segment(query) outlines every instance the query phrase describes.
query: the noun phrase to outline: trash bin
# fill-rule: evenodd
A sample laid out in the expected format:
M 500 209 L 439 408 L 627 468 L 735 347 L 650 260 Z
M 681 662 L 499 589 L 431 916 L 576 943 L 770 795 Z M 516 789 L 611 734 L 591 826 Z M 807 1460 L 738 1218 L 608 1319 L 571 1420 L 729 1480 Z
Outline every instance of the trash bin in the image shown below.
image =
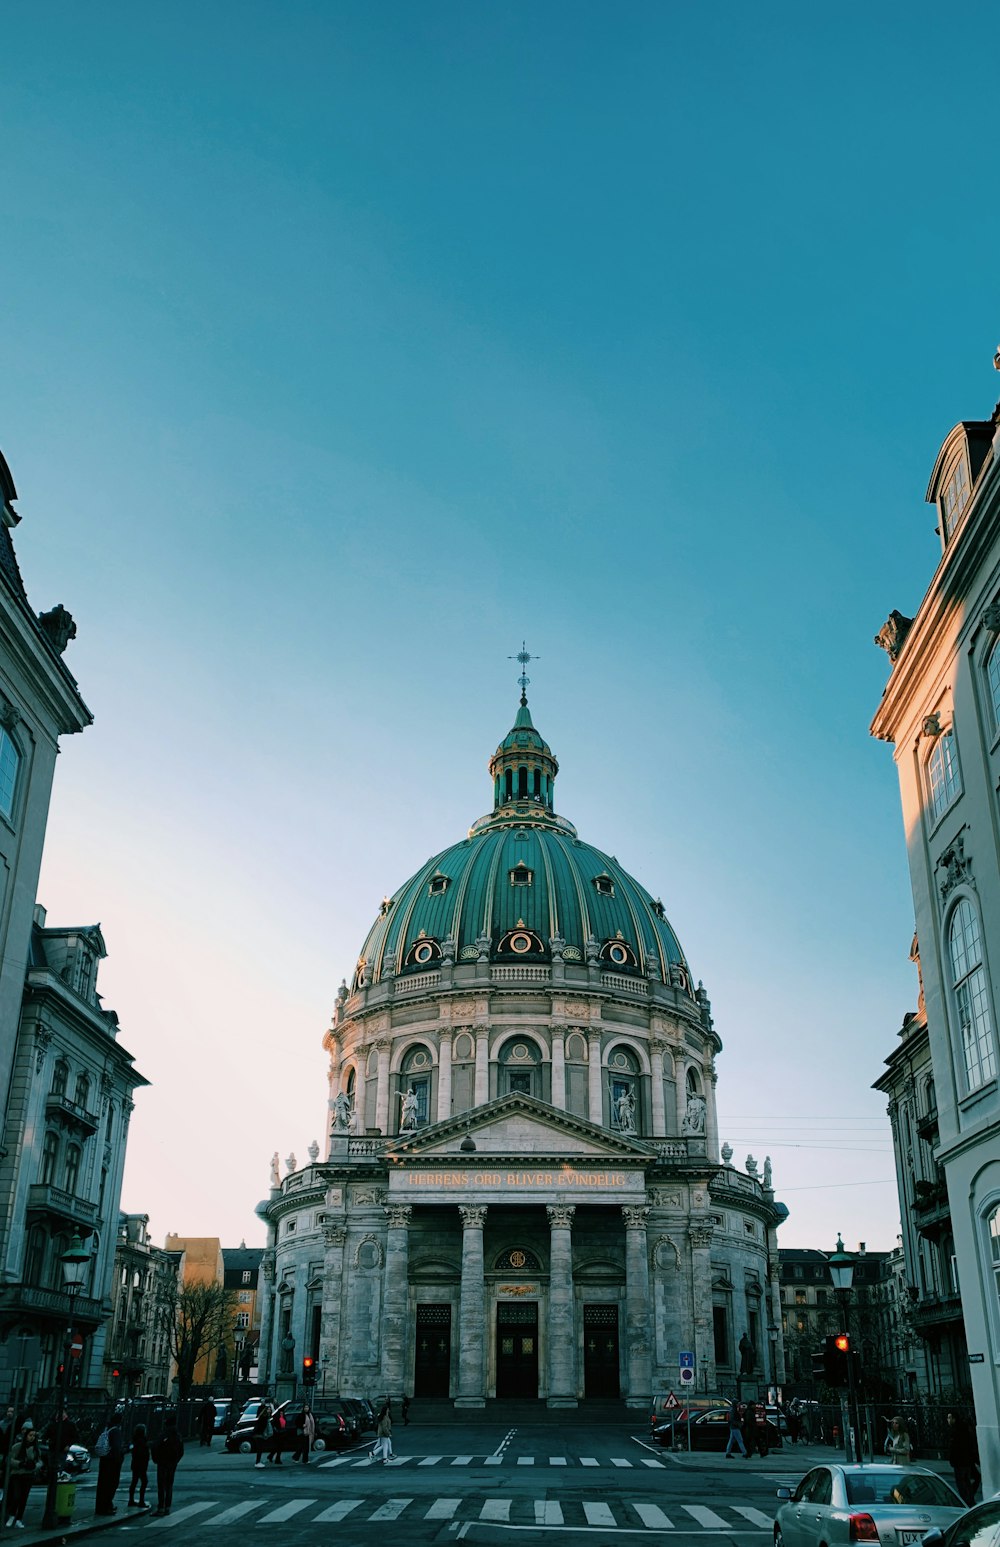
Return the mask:
M 55 1495 L 55 1511 L 58 1523 L 63 1526 L 71 1522 L 75 1506 L 76 1485 L 74 1481 L 61 1481 L 57 1483 Z

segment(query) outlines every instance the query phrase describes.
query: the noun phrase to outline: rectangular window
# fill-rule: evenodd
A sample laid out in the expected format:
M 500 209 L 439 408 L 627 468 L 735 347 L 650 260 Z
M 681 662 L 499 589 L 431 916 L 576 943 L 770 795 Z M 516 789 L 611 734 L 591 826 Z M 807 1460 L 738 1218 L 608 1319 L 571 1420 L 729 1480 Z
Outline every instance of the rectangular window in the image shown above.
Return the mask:
M 935 822 L 946 811 L 961 792 L 961 787 L 954 734 L 950 731 L 942 733 L 937 739 L 928 763 L 928 781 L 932 817 Z
M 251 1270 L 243 1270 L 242 1275 L 242 1284 L 250 1284 L 252 1280 L 252 1274 Z
M 717 1365 L 729 1366 L 730 1362 L 727 1310 L 725 1304 L 713 1306 L 713 1314 L 715 1361 Z
M 239 1303 L 244 1304 L 249 1304 L 251 1300 L 251 1291 L 241 1290 L 239 1293 Z
M 237 1329 L 243 1330 L 249 1327 L 249 1312 L 239 1312 L 236 1317 L 235 1321 L 235 1325 Z
M 969 489 L 968 470 L 964 457 L 960 457 L 942 491 L 941 502 L 945 542 L 950 538 L 969 498 Z

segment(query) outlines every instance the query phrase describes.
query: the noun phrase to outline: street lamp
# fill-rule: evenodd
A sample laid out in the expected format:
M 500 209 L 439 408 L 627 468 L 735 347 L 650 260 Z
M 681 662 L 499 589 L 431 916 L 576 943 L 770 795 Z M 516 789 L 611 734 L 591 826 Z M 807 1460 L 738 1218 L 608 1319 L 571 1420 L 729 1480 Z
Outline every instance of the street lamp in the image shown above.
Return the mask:
M 42 1529 L 56 1529 L 56 1492 L 61 1454 L 62 1415 L 66 1405 L 69 1382 L 70 1347 L 73 1331 L 73 1309 L 76 1297 L 84 1287 L 92 1255 L 77 1231 L 72 1238 L 66 1251 L 59 1259 L 62 1267 L 65 1291 L 70 1300 L 70 1320 L 67 1329 L 58 1394 L 58 1407 L 53 1421 L 48 1456 L 46 1501 Z
M 771 1379 L 773 1387 L 775 1405 L 779 1400 L 779 1391 L 777 1357 L 777 1347 L 779 1332 L 777 1325 L 769 1322 L 766 1329 L 770 1350 L 770 1361 Z
M 856 1460 L 859 1452 L 860 1425 L 854 1374 L 854 1352 L 850 1335 L 849 1304 L 853 1283 L 855 1264 L 855 1256 L 846 1251 L 839 1231 L 835 1251 L 828 1259 L 828 1267 L 834 1290 L 843 1311 L 844 1329 L 848 1341 L 847 1356 L 848 1388 L 850 1415 L 853 1426 L 853 1444 L 849 1449 L 849 1460 Z
M 235 1408 L 237 1397 L 237 1390 L 240 1377 L 240 1361 L 245 1339 L 245 1335 L 242 1329 L 234 1327 L 233 1332 L 234 1359 L 233 1370 L 233 1408 Z M 231 1416 L 235 1416 L 234 1412 Z

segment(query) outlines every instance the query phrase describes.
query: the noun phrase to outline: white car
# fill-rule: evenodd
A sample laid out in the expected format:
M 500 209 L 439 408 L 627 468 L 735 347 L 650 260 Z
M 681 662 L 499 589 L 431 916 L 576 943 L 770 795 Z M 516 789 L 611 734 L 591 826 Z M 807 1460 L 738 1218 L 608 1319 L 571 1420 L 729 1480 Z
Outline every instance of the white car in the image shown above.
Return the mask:
M 884 1547 L 915 1547 L 933 1527 L 948 1528 L 966 1509 L 957 1492 L 938 1474 L 915 1466 L 852 1464 L 817 1466 L 808 1472 L 793 1491 L 786 1487 L 778 1488 L 779 1505 L 773 1528 L 774 1547 L 844 1547 L 856 1543 L 880 1544 Z

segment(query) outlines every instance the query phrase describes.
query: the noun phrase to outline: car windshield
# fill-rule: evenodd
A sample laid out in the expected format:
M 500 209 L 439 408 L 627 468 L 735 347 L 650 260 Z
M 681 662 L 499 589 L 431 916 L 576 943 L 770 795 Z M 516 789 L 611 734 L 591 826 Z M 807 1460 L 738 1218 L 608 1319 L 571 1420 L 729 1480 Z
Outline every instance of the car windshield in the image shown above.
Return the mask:
M 948 1484 L 937 1475 L 901 1469 L 872 1471 L 845 1474 L 847 1498 L 850 1504 L 887 1504 L 956 1507 L 961 1508 L 961 1502 Z

